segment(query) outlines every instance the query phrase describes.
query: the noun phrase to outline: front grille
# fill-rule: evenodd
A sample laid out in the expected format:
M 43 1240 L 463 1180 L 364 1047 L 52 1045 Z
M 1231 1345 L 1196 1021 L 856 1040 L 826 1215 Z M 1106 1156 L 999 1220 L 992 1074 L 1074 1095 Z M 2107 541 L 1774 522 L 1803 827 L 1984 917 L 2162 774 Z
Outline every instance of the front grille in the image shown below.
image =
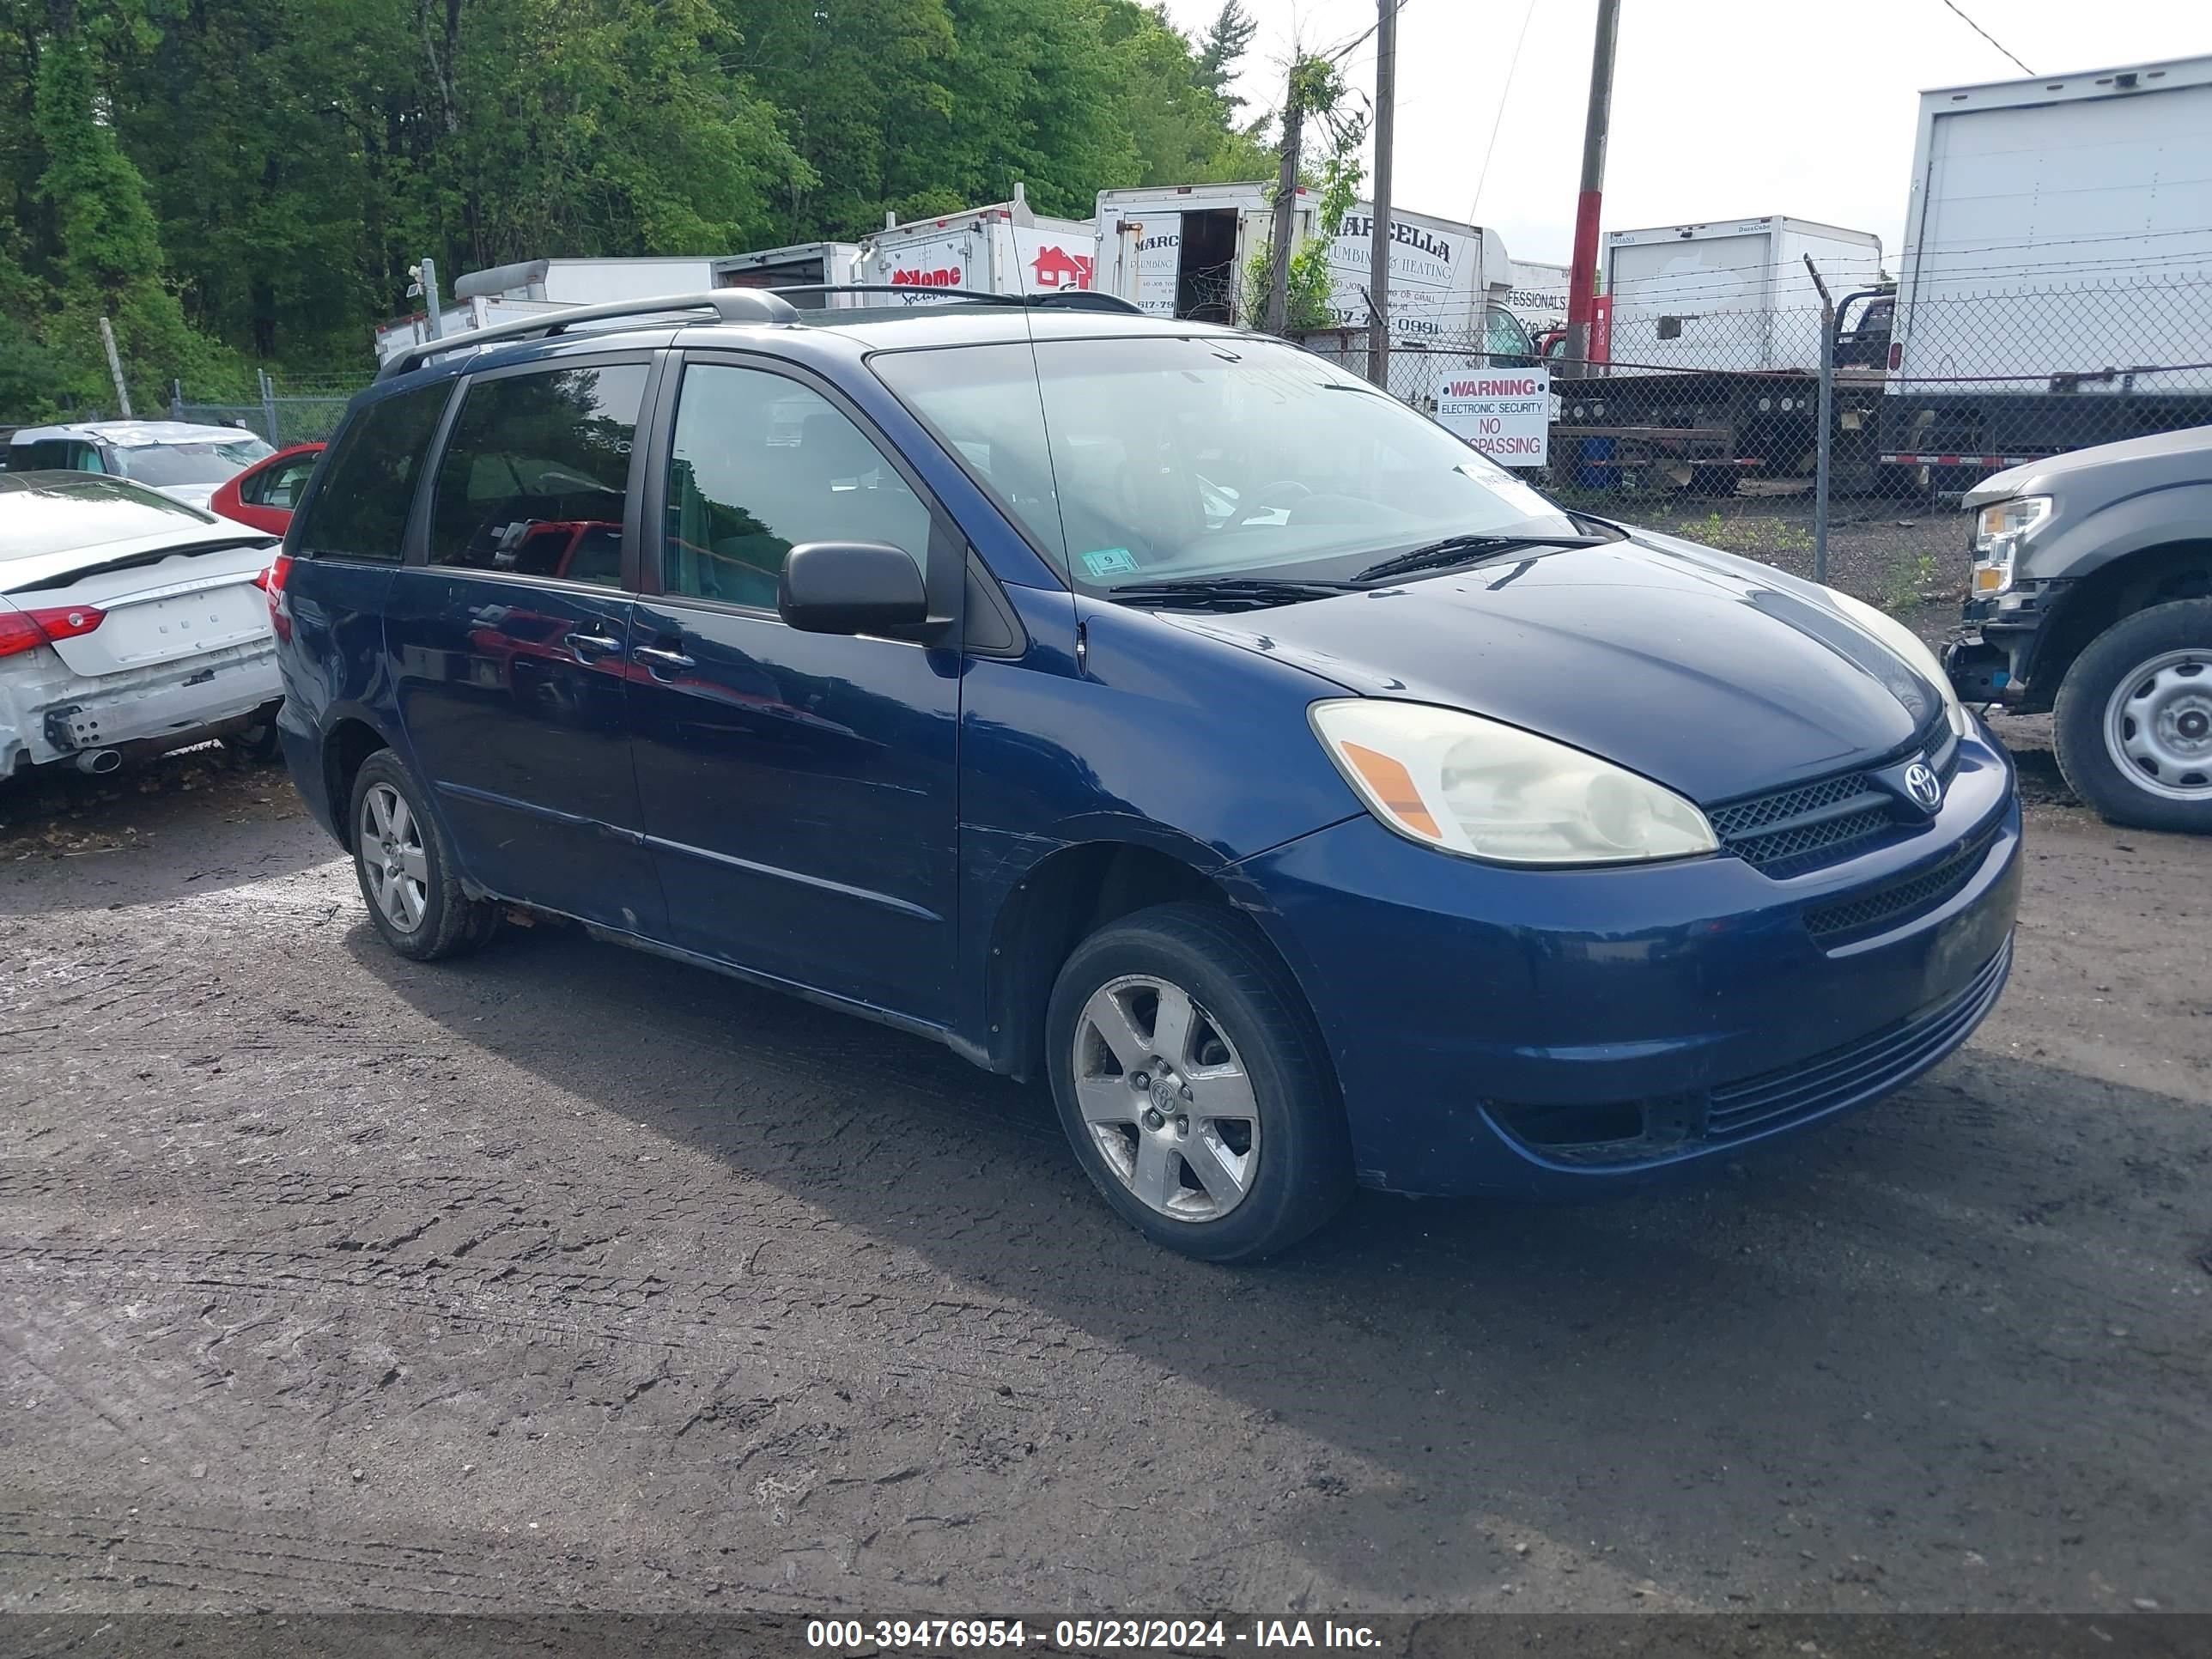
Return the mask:
M 1906 1018 L 1866 1037 L 1786 1068 L 1712 1090 L 1705 1128 L 1708 1140 L 1736 1139 L 1873 1096 L 1898 1085 L 1961 1043 L 1996 1000 L 2008 969 L 2012 948 L 2009 939 L 1963 988 L 1942 1005 Z
M 1900 817 L 1899 798 L 1879 782 L 1870 770 L 1858 770 L 1725 804 L 1709 810 L 1707 816 L 1722 846 L 1768 875 L 1786 878 L 1820 866 L 1899 830 L 1911 820 Z M 1947 787 L 1958 765 L 1958 740 L 1942 719 L 1917 738 L 1912 751 L 1923 754 Z
M 1966 842 L 1935 866 L 1838 902 L 1808 909 L 1804 915 L 1805 927 L 1816 942 L 1828 945 L 1854 935 L 1869 933 L 1947 901 L 1966 884 L 1984 860 L 1998 831 L 1994 824 Z

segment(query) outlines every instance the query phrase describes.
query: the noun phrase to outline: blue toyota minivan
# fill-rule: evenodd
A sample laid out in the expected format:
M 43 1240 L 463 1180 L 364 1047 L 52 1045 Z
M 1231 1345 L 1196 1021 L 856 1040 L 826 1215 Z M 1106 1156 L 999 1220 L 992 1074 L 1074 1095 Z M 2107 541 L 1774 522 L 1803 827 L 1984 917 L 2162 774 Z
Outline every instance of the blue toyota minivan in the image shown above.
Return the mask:
M 736 291 L 568 312 L 406 350 L 357 398 L 319 468 L 268 583 L 285 685 L 281 738 L 301 794 L 355 860 L 371 921 L 395 951 L 426 961 L 477 945 L 518 908 L 938 1039 L 990 1071 L 1048 1079 L 1075 1155 L 1109 1204 L 1156 1242 L 1212 1260 L 1275 1251 L 1325 1221 L 1357 1183 L 1405 1193 L 1559 1195 L 1626 1185 L 1808 1126 L 1891 1091 L 1960 1045 L 1999 996 L 2009 964 L 2022 833 L 2010 763 L 1908 629 L 1854 599 L 1720 552 L 1570 512 L 1346 370 L 1277 341 L 1093 300 L 799 310 L 781 294 Z

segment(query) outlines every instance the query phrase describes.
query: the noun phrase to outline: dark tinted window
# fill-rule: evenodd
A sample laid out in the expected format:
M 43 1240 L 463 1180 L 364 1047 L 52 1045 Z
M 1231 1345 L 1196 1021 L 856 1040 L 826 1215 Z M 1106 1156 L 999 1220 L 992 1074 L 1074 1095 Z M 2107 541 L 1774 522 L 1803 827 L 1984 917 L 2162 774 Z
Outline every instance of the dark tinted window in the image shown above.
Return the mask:
M 822 395 L 783 376 L 735 367 L 702 365 L 688 368 L 681 388 L 670 470 L 662 579 L 665 592 L 773 609 L 782 560 L 794 544 L 815 541 L 870 542 L 896 545 L 925 565 L 931 524 L 927 508 L 857 426 Z
M 618 586 L 624 501 L 647 371 L 643 364 L 556 369 L 484 380 L 471 386 L 440 464 L 429 546 L 431 562 Z
M 330 472 L 299 530 L 299 550 L 397 563 L 401 557 L 407 520 L 429 442 L 451 391 L 450 382 L 441 382 L 387 398 L 358 413 L 330 456 Z
M 100 471 L 104 470 L 97 453 L 90 445 L 75 440 L 45 440 L 12 446 L 9 458 L 9 471 L 52 470 Z

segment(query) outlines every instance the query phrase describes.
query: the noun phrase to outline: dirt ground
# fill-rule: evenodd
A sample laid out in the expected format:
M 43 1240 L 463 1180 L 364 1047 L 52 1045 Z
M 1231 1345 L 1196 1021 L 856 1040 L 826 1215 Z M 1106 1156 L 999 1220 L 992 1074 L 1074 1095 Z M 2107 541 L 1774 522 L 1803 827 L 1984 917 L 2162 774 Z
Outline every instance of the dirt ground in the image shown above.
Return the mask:
M 2068 804 L 2032 728 L 2014 726 L 2031 789 L 2031 863 L 2012 988 L 1969 1048 L 1895 1100 L 1693 1186 L 1575 1208 L 1359 1200 L 1342 1223 L 1281 1261 L 1218 1269 L 1164 1256 L 1109 1218 L 1070 1161 L 1045 1100 L 929 1045 L 666 963 L 538 929 L 452 965 L 403 963 L 368 928 L 351 876 L 276 772 L 203 751 L 136 775 L 0 791 L 0 1611 L 786 1609 L 846 1613 L 1762 1609 L 2212 1610 L 2211 846 L 2105 828 Z
M 1838 495 L 1831 502 L 1827 581 L 1860 599 L 1915 617 L 1937 634 L 1956 623 L 1970 557 L 1970 520 L 1955 505 L 1928 498 L 1896 499 Z M 1745 481 L 1731 497 L 1704 496 L 1681 492 L 1627 494 L 1569 489 L 1553 492 L 1571 505 L 1596 514 L 1741 554 L 1810 579 L 1814 572 L 1814 501 L 1805 480 Z

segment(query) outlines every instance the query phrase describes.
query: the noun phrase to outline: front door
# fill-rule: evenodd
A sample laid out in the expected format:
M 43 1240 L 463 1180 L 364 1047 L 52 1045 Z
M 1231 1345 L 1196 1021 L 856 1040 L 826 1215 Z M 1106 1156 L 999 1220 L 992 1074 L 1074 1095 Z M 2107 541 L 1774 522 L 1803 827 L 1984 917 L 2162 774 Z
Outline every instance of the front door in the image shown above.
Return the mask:
M 664 921 L 659 883 L 643 845 L 629 739 L 626 678 L 634 599 L 625 585 L 626 544 L 635 544 L 634 441 L 649 375 L 646 361 L 608 361 L 491 373 L 468 386 L 436 467 L 423 561 L 398 572 L 386 607 L 386 648 L 396 663 L 403 731 L 471 878 L 501 896 L 539 904 L 624 931 L 657 934 Z
M 900 547 L 923 566 L 936 615 L 957 609 L 961 544 L 903 473 L 829 391 L 759 365 L 693 357 L 683 372 L 656 501 L 657 543 L 632 630 L 631 706 L 637 779 L 646 830 L 665 887 L 672 942 L 750 970 L 935 1024 L 949 1018 L 953 975 L 957 736 L 959 686 L 957 624 L 903 639 L 802 634 L 786 626 L 775 612 L 778 573 L 791 546 L 810 541 L 876 542 Z

